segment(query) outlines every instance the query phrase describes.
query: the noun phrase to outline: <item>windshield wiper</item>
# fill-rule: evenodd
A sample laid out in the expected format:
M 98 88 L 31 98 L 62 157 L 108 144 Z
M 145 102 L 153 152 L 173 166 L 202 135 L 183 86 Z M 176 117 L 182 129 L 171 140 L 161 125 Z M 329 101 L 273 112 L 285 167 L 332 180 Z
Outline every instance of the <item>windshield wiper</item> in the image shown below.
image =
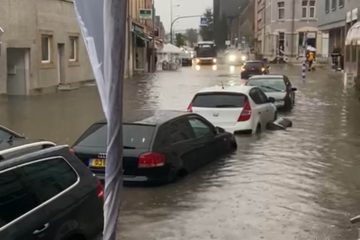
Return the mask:
M 225 105 L 217 105 L 214 107 L 219 108 L 236 108 L 239 106 L 233 105 L 227 105 L 223 104 Z
M 279 92 L 283 92 L 283 90 L 279 89 L 269 86 L 262 85 L 259 87 L 264 88 L 275 91 Z
M 136 149 L 136 147 L 128 146 L 123 146 L 124 149 Z

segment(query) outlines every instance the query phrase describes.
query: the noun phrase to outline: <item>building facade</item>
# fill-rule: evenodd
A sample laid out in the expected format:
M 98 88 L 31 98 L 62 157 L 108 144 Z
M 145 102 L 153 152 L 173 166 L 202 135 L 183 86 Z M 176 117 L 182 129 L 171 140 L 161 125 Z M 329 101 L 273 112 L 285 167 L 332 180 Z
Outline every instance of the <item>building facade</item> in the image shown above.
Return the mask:
M 73 2 L 68 0 L 21 0 L 14 1 L 0 0 L 0 26 L 3 31 L 1 36 L 0 57 L 0 94 L 19 95 L 26 95 L 55 90 L 60 86 L 73 85 L 85 81 L 94 79 L 84 43 L 83 43 L 74 10 Z
M 272 60 L 280 55 L 289 61 L 295 61 L 298 56 L 304 55 L 306 47 L 310 46 L 316 48 L 322 48 L 322 35 L 318 28 L 316 9 L 316 2 L 321 0 L 304 0 L 300 1 L 294 0 L 255 0 L 255 28 L 256 50 L 264 57 Z

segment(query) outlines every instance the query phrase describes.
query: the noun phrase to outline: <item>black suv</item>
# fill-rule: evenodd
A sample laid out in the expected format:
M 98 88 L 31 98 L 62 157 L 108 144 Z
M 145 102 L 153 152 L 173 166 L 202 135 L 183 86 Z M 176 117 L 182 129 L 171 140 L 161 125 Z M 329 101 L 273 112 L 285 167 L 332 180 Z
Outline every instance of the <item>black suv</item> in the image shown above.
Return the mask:
M 88 240 L 97 238 L 101 233 L 103 226 L 103 197 L 104 193 L 103 186 L 89 171 L 69 150 L 68 146 L 56 146 L 53 142 L 41 141 L 34 141 L 13 139 L 13 141 L 0 141 L 0 240 L 31 240 L 35 239 L 50 240 Z
M 244 62 L 246 63 L 241 67 L 241 78 L 244 79 L 248 79 L 252 76 L 256 75 L 260 75 L 269 74 L 270 70 L 269 72 L 270 67 L 263 61 L 253 60 L 249 61 Z

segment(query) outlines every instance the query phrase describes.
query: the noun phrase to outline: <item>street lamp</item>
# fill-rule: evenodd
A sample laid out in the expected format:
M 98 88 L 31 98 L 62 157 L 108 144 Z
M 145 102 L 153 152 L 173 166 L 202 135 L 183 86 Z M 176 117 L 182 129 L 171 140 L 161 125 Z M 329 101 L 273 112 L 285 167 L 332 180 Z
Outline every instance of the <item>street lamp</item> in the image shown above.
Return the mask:
M 179 7 L 182 5 L 178 4 L 173 4 L 173 0 L 171 0 L 170 3 L 170 23 L 174 22 L 173 21 L 173 8 L 175 7 Z M 173 37 L 171 34 L 170 39 L 171 37 L 171 42 L 172 44 L 172 39 Z M 172 32 L 170 28 L 170 32 L 172 35 Z

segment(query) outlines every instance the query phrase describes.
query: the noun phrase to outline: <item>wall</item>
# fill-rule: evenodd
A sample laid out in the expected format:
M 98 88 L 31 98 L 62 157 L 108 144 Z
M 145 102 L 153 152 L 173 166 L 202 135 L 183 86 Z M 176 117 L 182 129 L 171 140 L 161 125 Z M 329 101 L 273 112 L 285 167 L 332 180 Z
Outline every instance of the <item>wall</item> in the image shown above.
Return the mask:
M 319 29 L 323 31 L 344 26 L 345 22 L 346 12 L 345 7 L 340 8 L 338 4 L 335 10 L 331 10 L 331 0 L 330 3 L 330 8 L 329 12 L 326 12 L 325 5 L 326 0 L 318 0 L 317 3 L 317 9 L 318 23 Z M 348 4 L 349 0 L 345 0 L 345 4 Z
M 6 48 L 26 48 L 30 49 L 30 70 L 29 89 L 31 93 L 38 89 L 58 86 L 57 57 L 57 44 L 61 43 L 65 45 L 65 59 L 64 74 L 66 83 L 74 83 L 93 79 L 93 75 L 84 44 L 79 29 L 72 2 L 65 0 L 0 0 L 0 22 L 5 31 L 2 40 L 4 44 L 0 58 L 0 93 L 6 93 L 7 73 L 2 70 L 6 69 Z M 52 56 L 50 65 L 41 63 L 41 33 L 51 34 L 53 36 L 52 47 Z M 78 54 L 79 58 L 79 62 L 73 63 L 69 63 L 70 49 L 70 35 L 75 35 L 79 36 L 79 50 Z

